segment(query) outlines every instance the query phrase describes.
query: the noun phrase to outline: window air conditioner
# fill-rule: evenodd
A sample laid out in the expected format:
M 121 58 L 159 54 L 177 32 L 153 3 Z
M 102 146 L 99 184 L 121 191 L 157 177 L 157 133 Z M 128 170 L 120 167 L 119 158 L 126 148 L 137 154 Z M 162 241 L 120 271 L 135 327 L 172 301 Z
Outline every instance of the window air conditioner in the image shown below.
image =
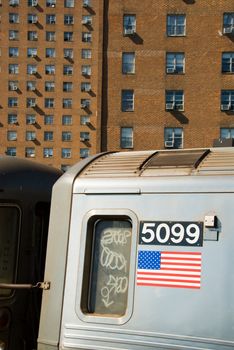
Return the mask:
M 124 30 L 124 34 L 127 35 L 131 35 L 135 33 L 135 29 L 133 28 L 125 28 Z
M 82 103 L 81 104 L 81 108 L 87 108 L 88 107 L 88 103 L 84 102 Z
M 17 85 L 12 85 L 11 88 L 11 90 L 16 91 L 18 89 Z
M 35 156 L 35 154 L 31 153 L 26 155 L 27 157 L 34 158 Z
M 175 109 L 181 111 L 183 110 L 183 105 L 181 104 L 175 104 Z
M 221 108 L 222 111 L 226 111 L 230 110 L 230 106 L 231 108 L 230 104 L 223 104 L 222 103 Z
M 166 110 L 174 110 L 174 103 L 166 103 Z
M 170 141 L 165 141 L 165 146 L 166 148 L 170 148 L 174 147 L 174 141 L 172 140 Z
M 38 5 L 38 1 L 37 0 L 33 0 L 32 3 L 33 8 L 34 7 Z
M 174 73 L 175 72 L 175 68 L 169 67 L 167 69 L 167 73 Z
M 234 28 L 234 27 L 230 26 L 226 27 L 223 28 L 223 33 L 226 34 L 231 34 L 233 32 Z
M 87 137 L 80 137 L 80 141 L 85 142 L 85 141 L 89 141 L 89 138 Z

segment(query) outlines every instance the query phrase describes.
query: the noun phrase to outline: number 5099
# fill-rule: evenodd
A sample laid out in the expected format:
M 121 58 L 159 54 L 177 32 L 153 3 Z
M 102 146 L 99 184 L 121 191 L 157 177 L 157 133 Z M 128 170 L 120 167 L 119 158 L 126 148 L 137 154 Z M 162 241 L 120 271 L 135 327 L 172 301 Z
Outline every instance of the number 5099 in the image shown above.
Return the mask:
M 200 222 L 141 222 L 139 240 L 139 244 L 160 245 L 179 245 L 186 246 L 184 245 L 197 246 L 202 246 L 203 234 L 203 224 Z

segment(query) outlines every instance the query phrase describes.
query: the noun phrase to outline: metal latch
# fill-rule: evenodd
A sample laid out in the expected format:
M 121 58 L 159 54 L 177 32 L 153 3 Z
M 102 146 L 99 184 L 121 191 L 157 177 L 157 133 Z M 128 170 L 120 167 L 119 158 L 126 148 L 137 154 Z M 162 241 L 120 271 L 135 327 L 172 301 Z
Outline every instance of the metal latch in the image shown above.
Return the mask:
M 52 284 L 48 281 L 44 281 L 42 282 L 37 282 L 35 285 L 31 284 L 16 284 L 0 283 L 0 289 L 28 289 L 37 288 L 45 290 L 49 290 L 50 288 L 50 284 Z

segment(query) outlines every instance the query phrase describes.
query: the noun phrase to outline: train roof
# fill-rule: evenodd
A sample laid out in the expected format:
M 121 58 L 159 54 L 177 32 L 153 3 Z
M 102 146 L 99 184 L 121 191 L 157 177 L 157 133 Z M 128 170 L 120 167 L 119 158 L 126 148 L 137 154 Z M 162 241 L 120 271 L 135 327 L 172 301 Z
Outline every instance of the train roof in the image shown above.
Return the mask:
M 20 190 L 18 191 L 38 192 L 43 191 L 41 192 L 47 191 L 48 193 L 48 188 L 52 187 L 54 183 L 62 174 L 61 170 L 29 160 L 21 158 L 14 157 L 0 156 L 0 192 L 5 192 Z
M 165 192 L 169 193 L 184 192 L 227 192 L 234 192 L 234 148 L 218 148 L 187 149 L 177 150 L 162 150 L 115 152 L 108 152 L 90 157 L 80 162 L 67 171 L 61 179 L 64 184 L 64 191 L 66 186 L 70 186 L 70 191 L 74 193 L 94 194 L 129 193 L 138 193 Z

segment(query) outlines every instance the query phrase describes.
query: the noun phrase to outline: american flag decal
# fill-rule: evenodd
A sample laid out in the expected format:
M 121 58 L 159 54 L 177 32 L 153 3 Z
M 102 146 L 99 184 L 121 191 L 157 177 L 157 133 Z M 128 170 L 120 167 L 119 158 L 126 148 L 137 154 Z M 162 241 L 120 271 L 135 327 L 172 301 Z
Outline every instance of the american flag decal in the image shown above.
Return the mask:
M 199 289 L 201 281 L 201 252 L 181 252 L 159 251 L 140 250 L 138 254 L 137 285 L 140 286 L 153 286 L 164 287 L 187 288 Z

